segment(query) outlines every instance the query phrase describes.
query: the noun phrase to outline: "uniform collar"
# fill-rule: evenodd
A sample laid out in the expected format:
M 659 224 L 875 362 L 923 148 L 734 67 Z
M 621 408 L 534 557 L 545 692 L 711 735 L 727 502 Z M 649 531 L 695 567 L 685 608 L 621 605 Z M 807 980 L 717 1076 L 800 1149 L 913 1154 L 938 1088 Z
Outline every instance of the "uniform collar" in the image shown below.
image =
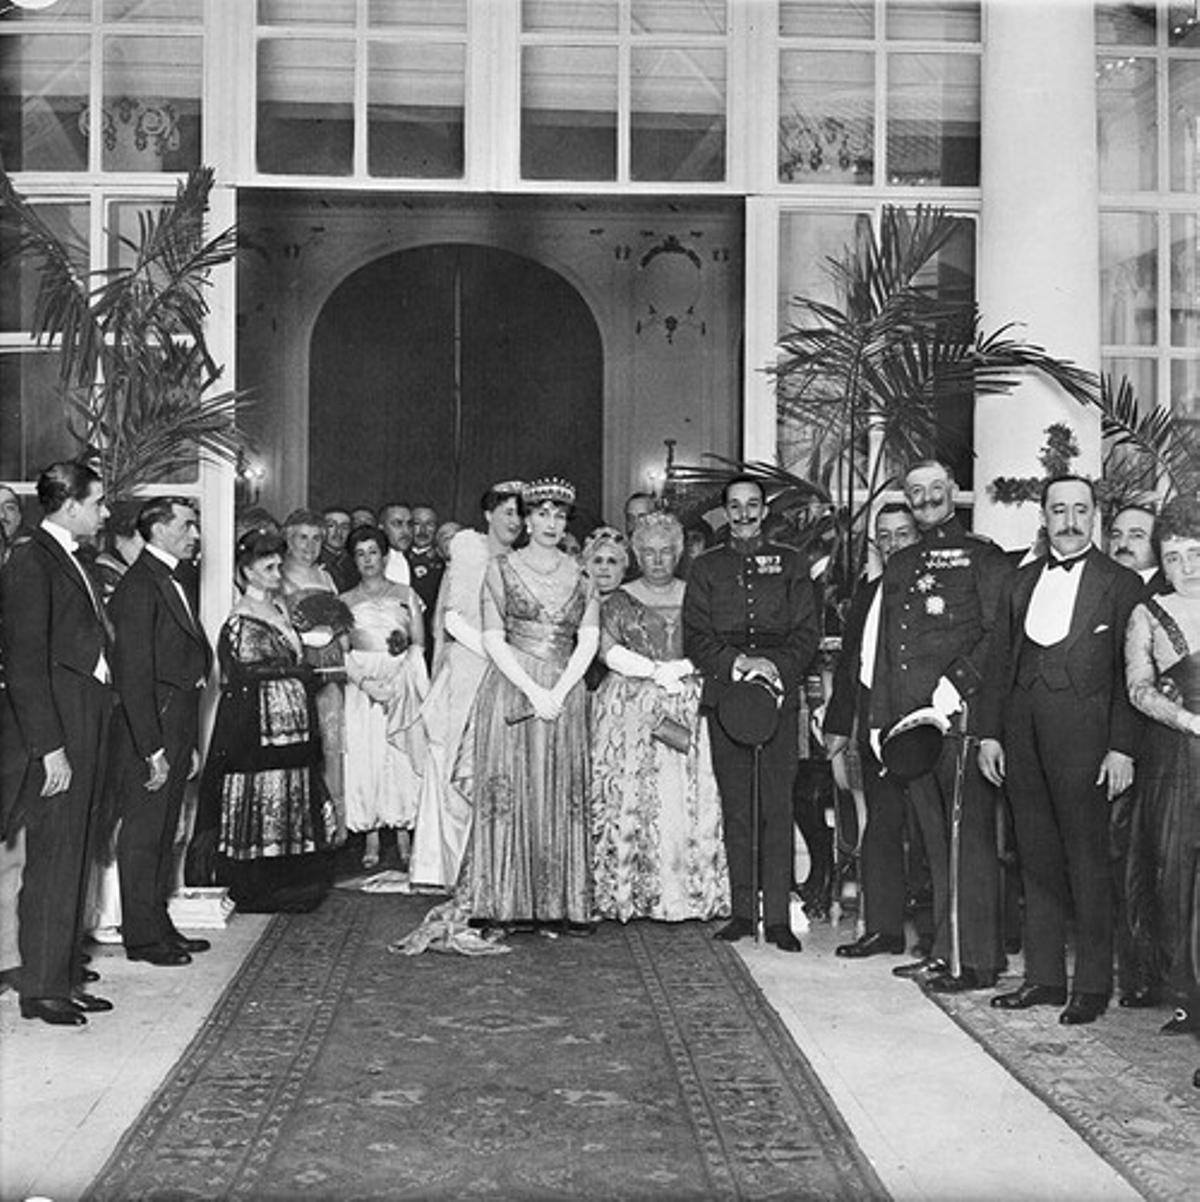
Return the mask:
M 731 539 L 729 545 L 736 554 L 745 555 L 757 554 L 763 547 L 765 541 L 761 534 L 750 540 Z

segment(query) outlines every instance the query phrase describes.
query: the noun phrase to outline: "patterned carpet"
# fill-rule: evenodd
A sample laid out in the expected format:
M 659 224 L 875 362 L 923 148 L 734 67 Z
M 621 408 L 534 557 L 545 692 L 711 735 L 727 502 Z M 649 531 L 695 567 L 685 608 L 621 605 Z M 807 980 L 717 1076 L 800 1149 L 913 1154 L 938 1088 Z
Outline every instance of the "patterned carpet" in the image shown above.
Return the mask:
M 1065 1119 L 1087 1142 L 1148 1199 L 1178 1202 L 1200 1196 L 1200 1091 L 1192 1086 L 1192 1076 L 1200 1061 L 1200 1045 L 1191 1037 L 1158 1035 L 1169 1010 L 1122 1010 L 1114 1006 L 1095 1024 L 1071 1028 L 1058 1024 L 1058 1008 L 1038 1007 L 1020 1012 L 1003 1012 L 990 1008 L 990 992 L 956 995 L 929 995 L 1006 1069 Z M 1015 976 L 1002 981 L 1000 988 L 1015 988 L 1021 980 Z
M 430 953 L 413 959 L 385 952 L 387 944 L 417 924 L 429 899 L 335 892 L 316 914 L 278 917 L 176 1069 L 124 1139 L 88 1194 L 95 1199 L 662 1198 L 865 1198 L 886 1196 L 806 1062 L 732 950 L 699 925 L 606 924 L 590 939 L 518 937 L 511 954 L 470 959 Z

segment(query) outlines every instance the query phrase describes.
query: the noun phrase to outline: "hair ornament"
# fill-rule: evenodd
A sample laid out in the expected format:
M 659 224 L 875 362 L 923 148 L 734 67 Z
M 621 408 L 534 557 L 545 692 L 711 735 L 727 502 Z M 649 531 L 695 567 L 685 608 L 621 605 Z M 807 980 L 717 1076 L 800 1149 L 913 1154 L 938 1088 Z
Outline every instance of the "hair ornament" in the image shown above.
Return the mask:
M 548 501 L 568 506 L 574 506 L 576 495 L 574 486 L 566 480 L 558 477 L 544 477 L 533 480 L 523 487 L 523 499 L 526 507 L 532 507 Z
M 506 494 L 522 496 L 528 486 L 524 481 L 518 480 L 509 480 L 496 483 L 492 485 L 491 492 L 499 494 Z

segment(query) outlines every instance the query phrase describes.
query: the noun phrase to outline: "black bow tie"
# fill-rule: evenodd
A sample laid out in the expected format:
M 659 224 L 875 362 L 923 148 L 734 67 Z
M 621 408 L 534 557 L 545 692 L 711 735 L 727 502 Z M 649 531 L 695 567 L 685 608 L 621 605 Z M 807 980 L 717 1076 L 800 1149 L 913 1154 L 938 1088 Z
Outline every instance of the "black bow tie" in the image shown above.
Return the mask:
M 1076 564 L 1080 563 L 1085 556 L 1080 555 L 1069 559 L 1057 559 L 1051 558 L 1047 564 L 1047 570 L 1052 570 L 1059 568 L 1069 573 Z
M 170 574 L 175 581 L 183 585 L 189 585 L 192 579 L 192 573 L 189 566 L 184 561 L 180 561 L 171 569 Z

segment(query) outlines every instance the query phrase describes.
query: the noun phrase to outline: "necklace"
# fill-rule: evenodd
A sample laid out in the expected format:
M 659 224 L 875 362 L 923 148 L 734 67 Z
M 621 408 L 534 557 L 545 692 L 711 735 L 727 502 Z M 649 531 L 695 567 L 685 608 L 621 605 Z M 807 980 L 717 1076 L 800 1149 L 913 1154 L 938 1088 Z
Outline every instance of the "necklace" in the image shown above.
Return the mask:
M 557 556 L 552 566 L 545 569 L 539 567 L 534 564 L 531 558 L 527 553 L 522 553 L 521 562 L 532 572 L 536 575 L 545 578 L 551 577 L 559 571 L 567 557 L 561 555 Z

